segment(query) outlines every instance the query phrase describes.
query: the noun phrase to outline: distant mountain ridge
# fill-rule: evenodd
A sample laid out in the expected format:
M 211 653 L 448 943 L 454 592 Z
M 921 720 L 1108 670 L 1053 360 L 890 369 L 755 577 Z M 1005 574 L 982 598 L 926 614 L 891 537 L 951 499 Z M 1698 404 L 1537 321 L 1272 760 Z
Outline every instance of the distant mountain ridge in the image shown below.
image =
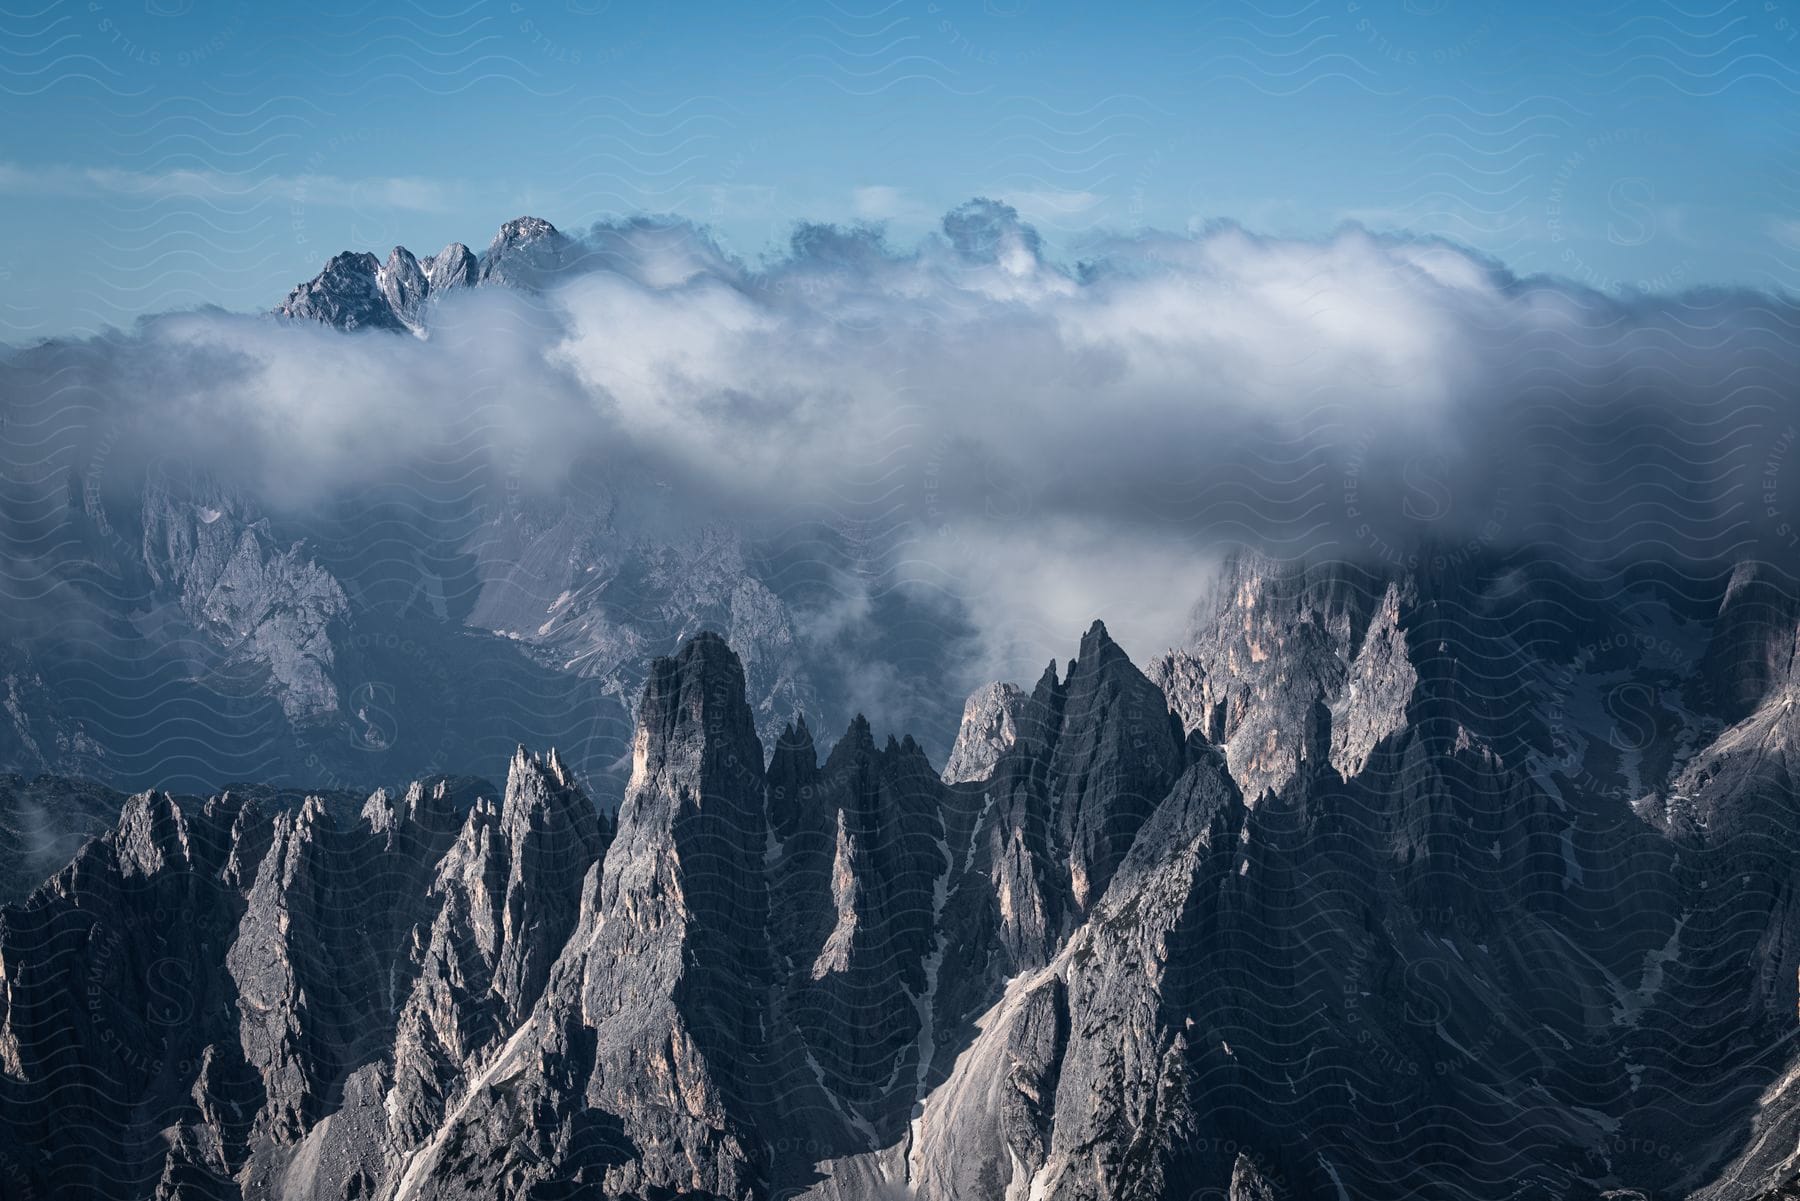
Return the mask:
M 315 321 L 346 331 L 373 329 L 423 334 L 429 304 L 453 290 L 490 284 L 530 286 L 540 283 L 576 253 L 575 244 L 546 220 L 525 216 L 505 222 L 479 257 L 461 242 L 453 242 L 436 254 L 420 259 L 402 245 L 392 248 L 385 262 L 371 253 L 346 251 L 331 257 L 316 277 L 295 287 L 274 312 L 283 318 Z

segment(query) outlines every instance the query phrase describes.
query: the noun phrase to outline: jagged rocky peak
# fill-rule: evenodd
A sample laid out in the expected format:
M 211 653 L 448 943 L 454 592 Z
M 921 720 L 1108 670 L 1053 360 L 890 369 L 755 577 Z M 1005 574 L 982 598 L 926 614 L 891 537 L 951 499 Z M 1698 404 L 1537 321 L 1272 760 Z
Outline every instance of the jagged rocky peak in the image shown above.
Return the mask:
M 611 825 L 597 810 L 553 748 L 540 757 L 519 746 L 511 762 L 501 812 L 503 831 L 513 845 L 515 856 L 535 837 L 550 840 L 554 853 L 573 855 L 581 864 L 574 872 L 575 879 L 603 852 Z M 514 873 L 523 870 L 515 858 Z
M 1202 988 L 1217 961 L 1203 969 L 1193 932 L 1212 923 L 1241 878 L 1233 869 L 1245 810 L 1217 754 L 1199 754 L 1157 799 L 1103 895 L 1095 895 L 1084 920 L 1067 934 L 1042 970 L 1018 973 L 976 1022 L 973 1039 L 928 1101 L 910 1157 L 916 1191 L 926 1197 L 1002 1196 L 1060 1198 L 1161 1197 L 1225 1183 L 1225 1164 L 1209 1164 L 1205 1174 L 1174 1175 L 1173 1167 L 1197 1126 L 1190 1080 L 1190 1038 L 1207 1009 Z M 1084 704 L 1079 662 L 1071 672 L 1071 709 Z M 1103 646 L 1090 637 L 1082 657 L 1107 662 Z M 1063 736 L 1086 744 L 1074 718 Z
M 1000 681 L 982 686 L 967 698 L 957 737 L 942 774 L 945 784 L 973 783 L 988 778 L 1005 755 L 1016 750 L 1027 757 L 1044 757 L 1056 745 L 1062 725 L 1068 686 L 1059 676 L 1056 662 L 1052 659 L 1029 692 L 1015 684 Z M 1070 673 L 1074 672 L 1078 660 L 1070 660 Z M 1103 636 L 1105 627 L 1094 623 Z
M 424 334 L 427 304 L 452 289 L 492 282 L 531 289 L 543 286 L 574 261 L 574 243 L 544 219 L 526 216 L 504 222 L 484 254 L 477 257 L 462 243 L 454 241 L 437 254 L 420 261 L 404 246 L 393 247 L 385 263 L 368 252 L 344 252 L 332 257 L 317 277 L 296 287 L 275 312 L 289 319 L 317 321 L 346 331 L 368 328 Z
M 1779 669 L 1750 715 L 1693 757 L 1692 799 L 1755 838 L 1665 837 L 1616 804 L 1584 819 L 1416 696 L 1436 666 L 1413 653 L 1426 620 L 1402 576 L 1342 589 L 1329 575 L 1267 575 L 1220 606 L 1232 634 L 1201 646 L 1194 677 L 1227 707 L 1267 684 L 1278 706 L 1256 730 L 1295 751 L 1296 780 L 1248 806 L 1227 753 L 1169 711 L 1164 696 L 1096 624 L 1060 679 L 1054 664 L 1032 690 L 985 689 L 970 706 L 972 778 L 947 784 L 914 743 L 853 720 L 824 761 L 804 720 L 781 726 L 766 765 L 741 659 L 717 634 L 696 635 L 650 669 L 616 833 L 556 753 L 512 755 L 504 788 L 444 779 L 354 798 L 236 791 L 202 802 L 146 792 L 25 904 L 0 908 L 0 1187 L 42 1196 L 413 1201 L 557 1196 L 1090 1201 L 1507 1195 L 1569 1196 L 1619 1191 L 1743 1201 L 1790 1179 L 1800 1108 L 1790 1051 L 1800 954 L 1791 669 Z M 1249 647 L 1288 663 L 1305 687 L 1261 669 Z M 1399 707 L 1407 727 L 1371 743 L 1377 729 Z
M 366 252 L 343 252 L 332 257 L 317 277 L 295 287 L 276 310 L 277 314 L 290 319 L 316 321 L 348 332 L 368 328 L 401 331 L 407 327 L 384 294 L 381 281 L 382 265 L 374 255 Z
M 488 258 L 495 259 L 510 249 L 547 239 L 562 238 L 560 232 L 549 221 L 531 216 L 521 216 L 502 224 L 488 250 Z
M 811 800 L 810 842 L 804 834 L 783 845 L 779 865 L 793 926 L 778 930 L 775 943 L 791 973 L 791 1011 L 800 1034 L 820 1062 L 822 1080 L 866 1118 L 893 1124 L 904 1120 L 914 1099 L 915 1051 L 922 1015 L 917 999 L 929 990 L 927 963 L 932 950 L 935 887 L 949 866 L 943 849 L 945 788 L 911 737 L 878 747 L 867 721 L 858 716 L 835 746 L 820 772 Z M 845 1045 L 842 1034 L 847 1025 L 865 1032 L 853 1045 Z
M 945 783 L 953 784 L 985 778 L 1001 756 L 1018 741 L 1020 718 L 1031 698 L 1015 684 L 995 682 L 978 689 L 966 701 L 957 738 L 942 774 Z
M 812 784 L 818 773 L 817 751 L 804 715 L 798 715 L 794 721 L 786 724 L 776 739 L 770 755 L 766 776 L 768 815 L 773 834 L 778 839 L 786 839 L 799 829 L 811 809 Z
M 547 221 L 527 215 L 504 223 L 482 257 L 480 265 L 480 282 L 504 284 L 529 290 L 544 287 L 573 260 L 574 243 Z
M 385 1104 L 395 1140 L 402 1146 L 414 1146 L 436 1128 L 475 1062 L 501 1044 L 541 998 L 555 962 L 579 918 L 592 875 L 610 836 L 610 824 L 598 813 L 553 752 L 540 758 L 519 750 L 511 761 L 504 799 L 498 806 L 486 795 L 469 806 L 457 836 L 437 863 L 427 897 L 437 905 L 427 928 L 416 926 L 412 941 L 416 974 L 397 1021 L 390 1090 Z
M 712 756 L 729 756 L 747 777 L 753 775 L 760 791 L 763 758 L 745 696 L 745 678 L 742 663 L 720 635 L 704 630 L 688 640 L 675 655 L 654 660 L 638 711 L 638 730 L 634 745 L 632 774 L 625 803 L 667 800 L 704 806 L 705 795 L 674 797 L 658 790 L 655 782 L 666 774 L 715 768 Z
M 508 795 L 523 790 L 537 791 L 574 789 L 576 784 L 554 747 L 542 755 L 533 754 L 521 743 L 516 749 L 509 766 Z
M 750 1129 L 759 1096 L 766 1094 L 766 987 L 771 978 L 763 865 L 768 836 L 763 814 L 763 763 L 737 657 L 716 635 L 702 633 L 672 657 L 657 659 L 643 693 L 632 774 L 605 862 L 583 882 L 580 912 L 529 1023 L 480 1068 L 480 1081 L 403 1168 L 395 1198 L 539 1195 L 547 1180 L 577 1180 L 608 1196 L 697 1194 L 750 1200 L 764 1171 L 764 1143 Z
M 473 802 L 491 787 L 485 781 L 470 777 L 445 777 L 430 780 L 414 780 L 398 799 L 388 788 L 377 788 L 366 800 L 358 816 L 373 833 L 385 836 L 391 846 L 394 840 L 424 830 L 451 830 Z
M 452 242 L 436 255 L 422 261 L 431 293 L 440 293 L 452 288 L 474 284 L 478 279 L 479 261 L 467 246 L 460 242 Z
M 1062 728 L 1050 763 L 1056 787 L 1053 799 L 1060 845 L 1066 849 L 1071 895 L 1078 912 L 1085 912 L 1104 892 L 1112 874 L 1144 822 L 1181 770 L 1183 747 L 1163 692 L 1133 664 L 1098 620 L 1084 635 L 1064 685 Z
M 167 793 L 146 792 L 129 798 L 120 812 L 114 845 L 121 874 L 127 877 L 151 877 L 171 864 L 184 865 L 191 861 L 192 849 L 188 821 L 179 803 Z

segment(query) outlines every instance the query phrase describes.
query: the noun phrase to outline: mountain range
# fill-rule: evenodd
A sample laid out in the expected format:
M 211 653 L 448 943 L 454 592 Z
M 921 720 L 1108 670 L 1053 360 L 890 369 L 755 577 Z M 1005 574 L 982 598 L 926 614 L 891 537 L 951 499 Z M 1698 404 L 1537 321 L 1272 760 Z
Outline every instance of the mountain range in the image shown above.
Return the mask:
M 0 1196 L 197 1199 L 613 1198 L 1296 1201 L 1407 1197 L 1734 1201 L 1800 1196 L 1800 875 L 1795 862 L 1800 580 L 1764 560 L 1741 512 L 1611 560 L 1485 532 L 1519 509 L 1505 480 L 1473 536 L 1389 544 L 1385 530 L 1301 555 L 1240 543 L 1193 602 L 1187 633 L 1135 662 L 1097 621 L 1035 679 L 983 683 L 971 621 L 1004 629 L 1068 568 L 1037 571 L 1009 489 L 976 498 L 1005 537 L 972 555 L 1002 589 L 943 600 L 946 575 L 903 576 L 913 525 L 941 523 L 952 438 L 924 446 L 918 480 L 900 485 L 886 445 L 825 516 L 785 510 L 766 523 L 673 496 L 661 471 L 636 454 L 495 458 L 493 424 L 462 427 L 390 472 L 291 502 L 204 447 L 168 449 L 97 401 L 138 386 L 97 344 L 50 343 L 11 353 L 0 493 L 0 771 L 0 997 Z M 519 388 L 491 322 L 528 322 L 560 283 L 636 271 L 687 285 L 649 225 L 576 239 L 528 216 L 507 222 L 484 251 L 341 253 L 255 327 L 332 357 L 358 346 L 422 353 L 473 340 L 499 364 L 470 387 L 481 399 Z M 1728 470 L 1682 457 L 1709 409 L 1667 419 L 1644 471 L 1569 504 L 1593 529 L 1655 527 L 1656 504 Z M 1004 309 L 1019 297 L 1039 243 L 1005 206 L 976 201 L 945 218 L 947 268 Z M 1182 505 L 1210 495 L 1230 520 L 1274 487 L 1253 461 L 1238 493 L 1173 482 Z M 1342 476 L 1348 515 L 1386 503 L 1363 443 Z M 1576 409 L 1576 431 L 1609 448 L 1642 413 Z M 1777 521 L 1788 439 L 1769 453 L 1760 500 Z M 813 229 L 825 260 L 870 249 Z M 1106 572 L 1105 547 L 1081 542 L 1075 572 Z M 880 343 L 851 300 L 832 320 Z
M 1416 569 L 1287 562 L 1244 553 L 1199 608 L 1185 645 L 1139 669 L 1097 623 L 1030 688 L 997 683 L 970 696 L 947 765 L 855 718 L 824 756 L 803 719 L 761 738 L 741 657 L 709 631 L 652 663 L 639 699 L 623 798 L 593 795 L 555 751 L 513 753 L 503 786 L 444 776 L 366 795 L 238 786 L 205 798 L 144 791 L 30 896 L 0 911 L 0 1168 L 20 1196 L 369 1198 L 606 1196 L 1028 1198 L 1573 1197 L 1751 1199 L 1798 1188 L 1800 887 L 1793 856 L 1800 604 L 1790 583 L 1743 565 L 1710 589 L 1650 568 L 1623 594 L 1564 570 L 1429 559 Z

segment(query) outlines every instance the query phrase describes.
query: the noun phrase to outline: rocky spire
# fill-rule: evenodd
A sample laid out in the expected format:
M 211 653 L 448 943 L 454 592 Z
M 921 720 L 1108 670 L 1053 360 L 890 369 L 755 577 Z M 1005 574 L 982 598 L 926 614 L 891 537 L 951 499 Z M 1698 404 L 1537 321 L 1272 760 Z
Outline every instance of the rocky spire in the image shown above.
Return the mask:
M 742 663 L 718 635 L 704 632 L 653 665 L 640 705 L 631 776 L 593 903 L 573 937 L 562 986 L 545 1019 L 545 1054 L 593 1046 L 580 1104 L 612 1114 L 623 1136 L 642 1153 L 606 1176 L 603 1191 L 629 1193 L 665 1190 L 747 1198 L 762 1170 L 762 1151 L 743 1122 L 760 1104 L 759 1050 L 767 1040 L 762 996 L 772 977 L 763 868 L 769 837 L 765 814 L 763 755 L 747 701 Z
M 1131 663 L 1097 620 L 1082 638 L 1079 656 L 1068 673 L 1061 731 L 1052 758 L 1053 799 L 1059 847 L 1066 858 L 1070 891 L 1077 912 L 1085 912 L 1098 900 L 1143 823 L 1181 770 L 1182 748 L 1163 693 Z
M 815 804 L 829 831 L 830 860 L 813 866 L 808 876 L 784 875 L 781 884 L 809 898 L 817 919 L 806 927 L 820 940 L 797 949 L 792 966 L 794 1019 L 819 1062 L 823 1079 L 868 1121 L 902 1122 L 911 1103 L 916 1065 L 911 1057 L 923 1018 L 920 1003 L 930 987 L 926 965 L 933 946 L 937 884 L 951 867 L 943 851 L 945 787 L 911 738 L 878 748 L 867 721 L 859 715 L 834 747 L 815 788 Z M 842 1035 L 847 1026 L 865 1033 L 847 1045 Z
M 416 331 L 420 328 L 419 312 L 430 291 L 429 280 L 417 259 L 405 247 L 395 246 L 386 262 L 377 272 L 377 288 L 393 314 L 407 327 Z
M 479 264 L 475 255 L 462 242 L 452 242 L 437 254 L 422 261 L 425 270 L 430 293 L 440 294 L 450 289 L 472 285 L 478 280 Z

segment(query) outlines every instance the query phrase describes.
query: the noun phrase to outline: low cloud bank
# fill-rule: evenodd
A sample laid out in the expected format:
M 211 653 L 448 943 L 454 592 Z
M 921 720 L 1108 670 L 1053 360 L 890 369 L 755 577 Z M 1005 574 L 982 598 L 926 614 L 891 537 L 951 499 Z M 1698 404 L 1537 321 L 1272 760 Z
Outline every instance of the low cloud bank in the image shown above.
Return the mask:
M 270 512 L 298 514 L 429 464 L 466 470 L 470 496 L 558 494 L 575 470 L 610 472 L 623 519 L 643 525 L 732 524 L 816 583 L 810 619 L 824 636 L 843 637 L 896 596 L 980 632 L 979 675 L 1031 675 L 1096 615 L 1140 658 L 1179 636 L 1182 617 L 1221 553 L 1237 544 L 1366 560 L 1536 547 L 1597 565 L 1653 556 L 1704 565 L 1749 555 L 1788 563 L 1799 543 L 1800 314 L 1791 299 L 1746 292 L 1610 298 L 1556 280 L 1524 279 L 1453 245 L 1344 230 L 1323 242 L 1268 239 L 1228 224 L 1191 237 L 1147 232 L 1091 241 L 1073 262 L 1050 262 L 1037 235 L 1005 206 L 978 200 L 947 216 L 940 236 L 900 249 L 872 228 L 798 227 L 786 254 L 754 265 L 727 257 L 696 227 L 645 219 L 590 230 L 579 265 L 536 292 L 491 287 L 446 295 L 429 313 L 429 338 L 353 333 L 218 312 L 169 315 L 99 339 L 13 350 L 2 363 L 9 440 L 42 447 L 46 469 L 75 469 L 105 455 L 115 480 L 158 458 L 194 464 L 253 493 Z

